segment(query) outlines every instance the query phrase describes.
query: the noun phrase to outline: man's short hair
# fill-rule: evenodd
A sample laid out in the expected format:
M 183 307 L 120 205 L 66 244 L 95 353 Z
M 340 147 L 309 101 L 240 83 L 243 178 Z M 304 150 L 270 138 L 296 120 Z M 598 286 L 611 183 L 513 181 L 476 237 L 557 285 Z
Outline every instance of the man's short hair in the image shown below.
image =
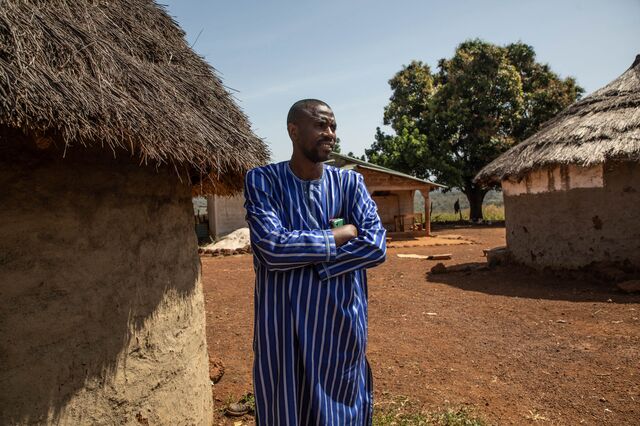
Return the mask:
M 304 111 L 313 106 L 320 105 L 326 106 L 327 108 L 331 109 L 329 105 L 323 101 L 316 99 L 304 99 L 296 102 L 292 105 L 288 113 L 287 118 L 287 124 L 292 123 L 297 123 Z

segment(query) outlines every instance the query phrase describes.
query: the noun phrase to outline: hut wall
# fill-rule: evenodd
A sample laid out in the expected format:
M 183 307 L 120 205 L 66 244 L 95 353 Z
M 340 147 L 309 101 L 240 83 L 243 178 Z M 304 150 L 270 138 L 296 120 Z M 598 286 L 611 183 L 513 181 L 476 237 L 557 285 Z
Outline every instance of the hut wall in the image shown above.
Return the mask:
M 414 222 L 414 196 L 413 198 L 414 191 L 410 190 L 405 190 L 401 191 L 397 191 L 399 198 L 400 210 L 400 214 L 404 220 L 402 221 L 404 228 L 398 230 L 402 232 L 406 232 L 411 230 Z
M 246 211 L 244 207 L 244 198 L 243 193 L 232 197 L 211 196 L 207 198 L 208 204 L 209 223 L 210 232 L 214 238 L 230 233 L 240 228 L 247 227 L 246 216 Z
M 610 162 L 603 165 L 588 169 L 572 167 L 561 170 L 546 170 L 528 176 L 526 185 L 518 187 L 512 183 L 505 186 L 505 204 L 507 244 L 511 253 L 517 261 L 537 267 L 568 268 L 578 268 L 594 262 L 630 262 L 640 268 L 640 224 L 637 213 L 640 202 L 640 164 L 632 162 Z M 558 186 L 555 174 L 562 177 Z
M 390 194 L 386 195 L 373 195 L 372 198 L 376 204 L 381 221 L 384 228 L 391 232 L 395 231 L 395 218 L 399 213 L 399 199 L 397 194 Z
M 0 139 L 0 281 L 0 424 L 209 424 L 213 416 L 205 335 L 204 304 L 196 244 L 190 188 L 169 170 L 139 166 L 137 161 L 104 159 L 101 154 L 69 150 L 63 160 L 60 152 L 50 153 L 46 143 L 43 150 L 8 152 Z
M 567 190 L 579 188 L 600 188 L 604 186 L 603 173 L 603 163 L 587 168 L 571 164 L 569 165 L 557 166 L 534 171 L 525 176 L 523 180 L 517 181 L 504 180 L 502 184 L 504 195 L 510 195 L 533 194 L 555 191 Z

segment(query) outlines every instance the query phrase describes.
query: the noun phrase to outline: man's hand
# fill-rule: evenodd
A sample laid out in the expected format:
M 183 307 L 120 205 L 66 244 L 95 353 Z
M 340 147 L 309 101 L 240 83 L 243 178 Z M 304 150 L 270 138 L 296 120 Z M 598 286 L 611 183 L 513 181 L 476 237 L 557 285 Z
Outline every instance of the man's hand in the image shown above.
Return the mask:
M 358 233 L 357 228 L 353 225 L 350 224 L 331 229 L 331 231 L 334 237 L 336 246 L 338 247 L 357 237 Z

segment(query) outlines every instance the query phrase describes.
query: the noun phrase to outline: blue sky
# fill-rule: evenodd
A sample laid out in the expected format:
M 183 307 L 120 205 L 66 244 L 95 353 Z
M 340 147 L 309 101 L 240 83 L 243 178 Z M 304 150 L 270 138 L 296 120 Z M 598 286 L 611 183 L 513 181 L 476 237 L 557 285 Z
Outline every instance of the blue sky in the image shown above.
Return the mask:
M 574 76 L 588 93 L 606 84 L 626 70 L 640 51 L 640 0 L 580 0 L 394 1 L 247 1 L 160 0 L 185 31 L 187 40 L 199 54 L 215 67 L 226 86 L 233 89 L 234 96 L 251 121 L 255 133 L 269 144 L 274 162 L 289 159 L 291 148 L 285 125 L 286 114 L 291 104 L 299 99 L 312 97 L 324 100 L 331 105 L 336 115 L 343 152 L 352 151 L 359 156 L 372 143 L 376 127 L 382 125 L 383 110 L 391 94 L 387 80 L 413 59 L 423 60 L 435 70 L 438 59 L 452 56 L 456 46 L 464 40 L 477 37 L 498 44 L 521 41 L 534 46 L 539 61 L 549 63 L 552 69 L 563 77 Z

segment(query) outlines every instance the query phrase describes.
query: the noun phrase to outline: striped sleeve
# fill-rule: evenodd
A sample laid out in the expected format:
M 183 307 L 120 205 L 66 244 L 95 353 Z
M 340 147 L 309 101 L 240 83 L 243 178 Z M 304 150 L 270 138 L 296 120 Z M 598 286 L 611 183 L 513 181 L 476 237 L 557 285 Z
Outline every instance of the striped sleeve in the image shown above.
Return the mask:
M 356 186 L 352 192 L 354 196 L 350 199 L 353 204 L 351 217 L 349 221 L 358 229 L 358 237 L 337 248 L 336 260 L 319 263 L 315 267 L 322 281 L 323 280 L 358 269 L 374 267 L 384 262 L 386 258 L 386 231 L 383 227 L 377 212 L 377 207 L 366 189 L 362 175 L 357 173 Z
M 335 260 L 337 252 L 334 236 L 330 230 L 289 230 L 284 228 L 277 213 L 278 206 L 273 197 L 273 183 L 261 168 L 250 170 L 245 179 L 245 207 L 247 214 L 246 218 L 250 229 L 250 236 L 255 256 L 268 270 L 285 271 L 321 262 L 330 262 Z

